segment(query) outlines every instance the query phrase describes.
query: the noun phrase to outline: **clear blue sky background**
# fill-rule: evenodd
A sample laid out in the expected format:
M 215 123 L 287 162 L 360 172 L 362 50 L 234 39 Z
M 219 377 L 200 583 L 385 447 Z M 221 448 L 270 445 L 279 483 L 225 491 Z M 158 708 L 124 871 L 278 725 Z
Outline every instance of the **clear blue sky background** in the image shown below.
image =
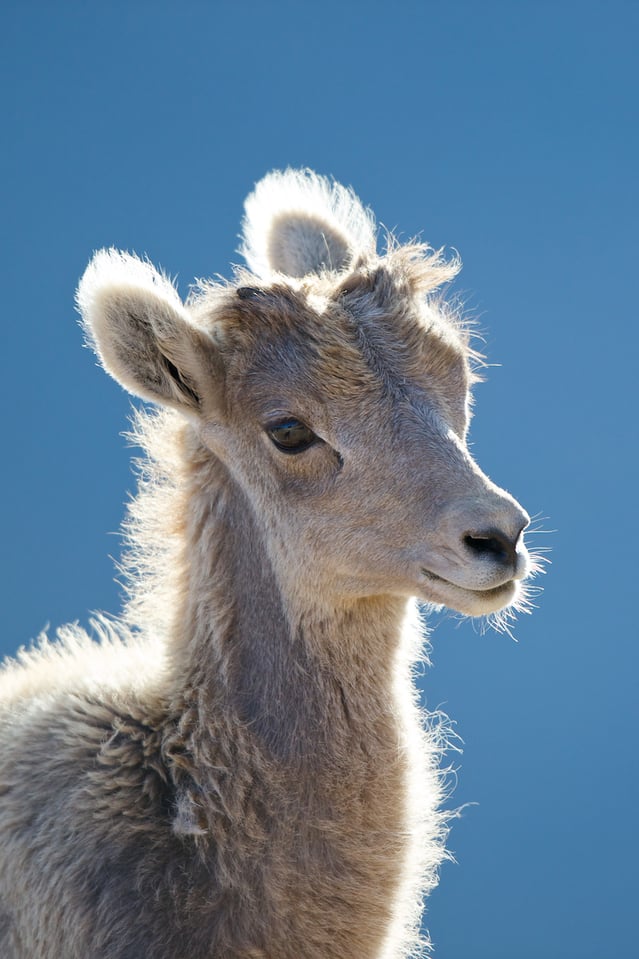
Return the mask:
M 517 643 L 446 616 L 433 616 L 433 668 L 422 682 L 430 706 L 444 704 L 465 742 L 453 803 L 471 803 L 450 834 L 458 864 L 444 865 L 440 887 L 431 898 L 428 921 L 439 959 L 600 959 L 637 955 L 637 677 L 639 666 L 637 606 L 637 135 L 639 4 L 630 2 L 333 2 L 174 2 L 44 3 L 4 0 L 0 9 L 2 374 L 3 440 L 1 590 L 5 623 L 1 651 L 9 653 L 42 629 L 120 606 L 112 563 L 126 493 L 133 488 L 124 439 L 129 400 L 83 350 L 72 301 L 75 285 L 93 249 L 109 244 L 143 253 L 178 277 L 184 294 L 192 277 L 226 272 L 235 255 L 242 200 L 257 179 L 271 168 L 305 164 L 352 185 L 385 225 L 459 250 L 466 266 L 457 285 L 480 320 L 493 369 L 479 390 L 472 439 L 481 466 L 557 532 L 543 539 L 554 559 L 536 612 L 516 626 Z

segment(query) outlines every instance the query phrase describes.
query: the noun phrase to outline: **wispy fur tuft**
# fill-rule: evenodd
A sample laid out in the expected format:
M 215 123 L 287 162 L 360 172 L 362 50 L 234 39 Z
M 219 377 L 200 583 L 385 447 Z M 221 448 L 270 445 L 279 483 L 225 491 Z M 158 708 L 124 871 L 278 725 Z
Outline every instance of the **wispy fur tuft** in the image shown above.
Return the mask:
M 138 477 L 138 492 L 129 502 L 124 526 L 125 552 L 119 568 L 128 599 L 123 617 L 134 629 L 142 623 L 148 633 L 167 640 L 174 626 L 173 617 L 182 604 L 188 588 L 185 551 L 184 518 L 188 505 L 187 479 L 190 460 L 184 454 L 188 440 L 188 428 L 180 416 L 169 410 L 138 409 L 133 412 L 131 427 L 127 437 L 131 444 L 141 448 L 143 455 L 135 460 Z

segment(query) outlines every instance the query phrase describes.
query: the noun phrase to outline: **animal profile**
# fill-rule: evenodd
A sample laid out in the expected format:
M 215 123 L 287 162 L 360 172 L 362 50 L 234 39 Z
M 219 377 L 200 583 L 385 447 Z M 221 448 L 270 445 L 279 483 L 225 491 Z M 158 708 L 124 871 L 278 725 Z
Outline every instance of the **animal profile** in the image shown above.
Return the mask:
M 97 252 L 80 282 L 77 299 L 87 337 L 103 366 L 124 388 L 155 406 L 136 415 L 134 433 L 146 456 L 126 525 L 128 593 L 122 618 L 97 620 L 95 639 L 72 625 L 6 664 L 0 678 L 0 956 L 7 959 L 397 959 L 430 950 L 420 927 L 424 897 L 435 885 L 447 838 L 440 756 L 447 732 L 437 716 L 425 715 L 417 705 L 411 669 L 424 652 L 416 602 L 448 607 L 468 616 L 504 616 L 523 603 L 532 564 L 522 535 L 530 519 L 520 505 L 481 471 L 467 448 L 470 396 L 477 364 L 466 326 L 440 292 L 460 266 L 425 245 L 389 243 L 378 254 L 375 219 L 350 190 L 306 170 L 266 175 L 246 201 L 242 251 L 246 264 L 229 282 L 200 282 L 184 303 L 170 281 L 147 261 L 113 249 Z

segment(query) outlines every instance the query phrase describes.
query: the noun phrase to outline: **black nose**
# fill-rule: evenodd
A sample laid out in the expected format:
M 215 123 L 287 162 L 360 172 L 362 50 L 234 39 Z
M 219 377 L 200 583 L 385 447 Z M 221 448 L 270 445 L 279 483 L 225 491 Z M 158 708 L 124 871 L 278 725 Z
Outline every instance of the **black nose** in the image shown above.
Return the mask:
M 478 557 L 485 557 L 504 565 L 509 564 L 515 565 L 517 560 L 517 547 L 521 534 L 520 529 L 514 539 L 497 529 L 489 529 L 481 532 L 466 533 L 463 538 L 464 545 Z

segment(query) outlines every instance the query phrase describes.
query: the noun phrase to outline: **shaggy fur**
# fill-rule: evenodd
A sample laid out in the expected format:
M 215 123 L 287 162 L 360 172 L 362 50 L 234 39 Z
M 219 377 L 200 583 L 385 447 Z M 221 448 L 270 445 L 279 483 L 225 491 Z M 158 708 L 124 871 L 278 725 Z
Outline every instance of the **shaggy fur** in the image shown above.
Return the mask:
M 267 176 L 247 201 L 243 249 L 250 268 L 228 285 L 203 284 L 184 305 L 171 284 L 148 263 L 112 250 L 96 254 L 77 292 L 86 331 L 105 368 L 127 389 L 164 409 L 138 415 L 134 432 L 147 455 L 128 523 L 129 601 L 122 621 L 96 623 L 98 643 L 71 627 L 6 665 L 0 681 L 2 767 L 0 773 L 0 955 L 5 959 L 394 959 L 427 947 L 418 937 L 423 897 L 435 883 L 445 836 L 439 759 L 446 731 L 437 717 L 420 717 L 410 673 L 421 647 L 413 596 L 478 616 L 516 605 L 531 564 L 521 538 L 528 516 L 478 469 L 466 447 L 472 355 L 466 331 L 432 291 L 458 269 L 427 248 L 392 246 L 383 257 L 376 254 L 374 220 L 350 191 L 305 171 Z M 288 430 L 301 431 L 305 442 L 287 450 Z

